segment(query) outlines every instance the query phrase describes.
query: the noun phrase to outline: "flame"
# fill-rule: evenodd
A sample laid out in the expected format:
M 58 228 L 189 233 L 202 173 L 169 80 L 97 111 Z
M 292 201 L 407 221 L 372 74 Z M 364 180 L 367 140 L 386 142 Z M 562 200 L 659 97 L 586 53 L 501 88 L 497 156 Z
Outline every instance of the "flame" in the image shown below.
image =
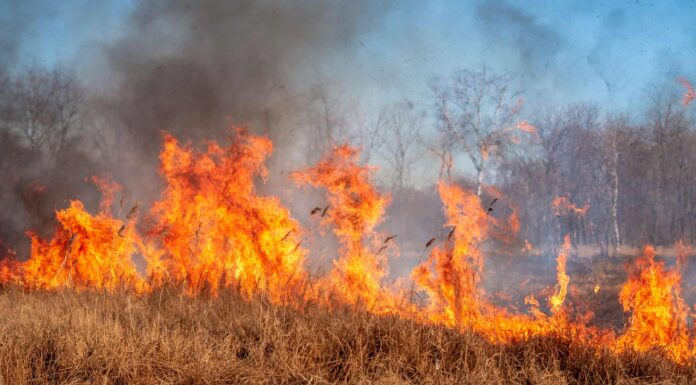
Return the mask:
M 558 196 L 553 200 L 552 205 L 554 209 L 554 214 L 558 216 L 562 215 L 566 213 L 572 213 L 579 216 L 584 216 L 589 208 L 589 203 L 586 203 L 584 207 L 579 207 L 571 203 L 568 197 L 564 196 Z
M 680 77 L 676 80 L 687 89 L 686 90 L 684 94 L 682 99 L 682 103 L 684 106 L 688 106 L 696 97 L 696 92 L 690 82 L 686 79 L 682 77 Z
M 124 289 L 144 290 L 146 284 L 138 274 L 131 257 L 138 251 L 138 236 L 136 232 L 134 219 L 125 222 L 112 217 L 109 213 L 115 192 L 120 188 L 109 180 L 93 179 L 103 193 L 99 214 L 90 215 L 80 201 L 72 201 L 67 209 L 60 210 L 56 214 L 59 225 L 52 239 L 46 241 L 41 239 L 34 233 L 28 233 L 31 240 L 31 256 L 19 269 L 19 278 L 28 289 L 56 289 L 62 287 L 72 287 L 79 290 L 88 289 L 103 289 L 109 291 Z
M 311 286 L 304 265 L 308 252 L 301 244 L 309 235 L 277 197 L 259 195 L 256 186 L 268 176 L 264 163 L 274 148 L 269 139 L 237 129 L 231 132 L 229 144 L 224 147 L 211 140 L 201 151 L 164 134 L 160 171 L 166 187 L 149 211 L 146 222 L 139 224 L 137 204 L 125 216 L 113 214 L 113 201 L 121 187 L 107 179 L 92 179 L 103 193 L 97 214 L 90 214 L 80 201 L 72 201 L 68 207 L 56 213 L 58 225 L 51 239 L 45 240 L 31 232 L 31 255 L 24 263 L 8 257 L 0 261 L 0 283 L 17 285 L 29 290 L 53 290 L 69 287 L 78 290 L 128 291 L 140 294 L 168 285 L 181 286 L 189 296 L 216 295 L 225 288 L 237 290 L 249 299 L 264 295 L 273 302 L 294 305 L 312 301 L 331 309 L 335 301 L 379 314 L 392 314 L 422 322 L 475 331 L 492 342 L 507 342 L 550 333 L 566 333 L 599 346 L 610 346 L 616 351 L 647 351 L 658 346 L 680 363 L 695 355 L 688 329 L 688 309 L 681 295 L 681 271 L 692 250 L 683 243 L 677 243 L 677 267 L 669 268 L 655 258 L 654 248 L 647 246 L 621 290 L 619 299 L 625 311 L 631 313 L 629 327 L 618 337 L 611 331 L 586 326 L 593 313 L 573 314 L 567 300 L 570 278 L 566 270 L 571 244 L 567 235 L 556 259 L 557 285 L 548 300 L 549 311 L 543 310 L 534 292 L 525 296 L 526 312 L 518 315 L 494 304 L 483 288 L 486 247 L 499 239 L 499 231 L 518 232 L 520 223 L 514 211 L 505 221 L 491 214 L 493 201 L 486 208 L 475 193 L 441 180 L 437 186 L 447 220 L 444 240 L 410 273 L 416 291 L 426 295 L 423 300 L 407 301 L 398 286 L 385 284 L 387 257 L 395 254 L 396 234 L 385 237 L 377 232 L 390 199 L 371 183 L 376 169 L 359 163 L 359 151 L 347 145 L 336 146 L 314 166 L 292 173 L 291 178 L 300 185 L 323 189 L 328 205 L 315 216 L 332 229 L 341 246 L 330 271 Z M 584 215 L 590 206 L 577 207 L 562 195 L 553 201 L 556 215 Z M 138 257 L 145 260 L 146 274 L 139 274 L 134 262 Z M 524 250 L 533 249 L 526 240 Z M 599 293 L 599 283 L 595 283 L 594 292 Z
M 536 134 L 537 132 L 535 127 L 531 124 L 526 121 L 520 121 L 519 123 L 518 121 L 516 128 L 523 132 L 531 134 Z
M 669 269 L 664 266 L 664 262 L 655 260 L 655 252 L 652 246 L 646 246 L 635 264 L 636 270 L 629 273 L 628 279 L 620 291 L 620 301 L 625 311 L 631 312 L 629 327 L 619 338 L 617 342 L 619 349 L 631 348 L 637 351 L 645 352 L 657 347 L 664 349 L 676 360 L 682 361 L 689 356 L 689 338 L 687 330 L 687 307 L 681 296 L 681 276 L 677 270 Z
M 567 295 L 567 289 L 569 282 L 569 277 L 566 272 L 566 265 L 567 257 L 570 251 L 571 245 L 569 234 L 564 237 L 564 243 L 560 251 L 556 260 L 557 262 L 557 285 L 555 293 L 549 299 L 549 303 L 554 314 L 560 310 Z
M 454 228 L 453 232 L 444 246 L 438 246 L 433 249 L 428 260 L 415 268 L 412 273 L 413 280 L 427 293 L 430 300 L 428 307 L 428 317 L 430 321 L 458 327 L 480 323 L 481 313 L 478 289 L 484 262 L 478 245 L 485 240 L 490 217 L 484 211 L 477 196 L 463 190 L 457 186 L 439 182 L 438 188 L 448 219 L 446 225 Z
M 0 262 L 0 283 L 5 285 L 10 284 L 17 284 L 21 283 L 21 264 L 15 259 L 10 256 L 5 256 Z
M 480 287 L 484 264 L 484 255 L 480 248 L 486 240 L 490 229 L 498 224 L 483 210 L 478 197 L 474 194 L 455 185 L 440 182 L 438 188 L 448 220 L 445 226 L 453 228 L 451 235 L 442 247 L 435 247 L 427 260 L 412 271 L 413 281 L 428 295 L 428 302 L 419 317 L 427 322 L 442 324 L 452 327 L 475 330 L 493 342 L 510 341 L 532 335 L 549 333 L 562 328 L 589 335 L 590 330 L 581 325 L 573 326 L 569 324 L 564 314 L 560 312 L 549 318 L 539 310 L 538 302 L 533 295 L 528 296 L 524 301 L 531 306 L 532 318 L 522 314 L 511 314 L 505 309 L 493 305 L 485 297 L 485 293 Z
M 321 221 L 326 225 L 331 225 L 341 245 L 340 256 L 334 263 L 333 269 L 322 284 L 327 290 L 337 295 L 339 299 L 349 304 L 360 304 L 377 312 L 386 312 L 393 309 L 395 302 L 393 297 L 382 288 L 381 282 L 387 272 L 383 253 L 373 251 L 374 247 L 379 247 L 378 241 L 384 238 L 374 232 L 375 228 L 382 220 L 389 197 L 378 192 L 369 180 L 376 169 L 359 164 L 359 152 L 346 144 L 335 147 L 313 167 L 293 173 L 292 178 L 301 185 L 309 185 L 324 189 L 329 203 L 328 210 Z
M 234 286 L 247 296 L 261 291 L 276 301 L 284 298 L 306 277 L 302 267 L 305 251 L 300 245 L 302 230 L 278 198 L 258 196 L 253 180 L 257 177 L 265 178 L 268 174 L 263 162 L 272 152 L 272 143 L 267 138 L 249 135 L 239 128 L 227 148 L 223 148 L 215 142 L 208 142 L 206 151 L 196 151 L 189 145 L 181 145 L 170 135 L 164 136 L 164 149 L 161 154 L 161 173 L 167 184 L 160 199 L 152 208 L 155 224 L 149 235 L 154 239 L 161 239 L 162 255 L 151 255 L 151 262 L 158 265 L 149 273 L 162 281 L 164 268 L 171 281 L 184 285 L 190 294 L 207 291 L 216 296 L 220 287 Z

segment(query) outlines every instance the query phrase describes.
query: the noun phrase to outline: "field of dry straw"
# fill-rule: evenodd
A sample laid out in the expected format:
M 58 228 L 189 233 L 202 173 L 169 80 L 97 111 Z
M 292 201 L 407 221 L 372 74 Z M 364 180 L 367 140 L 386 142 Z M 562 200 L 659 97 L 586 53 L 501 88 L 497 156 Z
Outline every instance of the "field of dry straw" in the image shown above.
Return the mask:
M 224 292 L 218 299 L 190 298 L 173 289 L 160 291 L 141 297 L 124 294 L 78 293 L 69 290 L 51 293 L 29 293 L 7 287 L 0 294 L 0 384 L 331 384 L 335 383 L 366 384 L 696 384 L 696 370 L 693 364 L 678 365 L 655 354 L 615 354 L 597 349 L 562 336 L 540 337 L 506 345 L 490 344 L 474 334 L 464 334 L 442 327 L 420 325 L 403 319 L 376 316 L 347 308 L 330 311 L 310 305 L 303 309 L 286 309 L 259 299 L 248 303 L 232 292 Z

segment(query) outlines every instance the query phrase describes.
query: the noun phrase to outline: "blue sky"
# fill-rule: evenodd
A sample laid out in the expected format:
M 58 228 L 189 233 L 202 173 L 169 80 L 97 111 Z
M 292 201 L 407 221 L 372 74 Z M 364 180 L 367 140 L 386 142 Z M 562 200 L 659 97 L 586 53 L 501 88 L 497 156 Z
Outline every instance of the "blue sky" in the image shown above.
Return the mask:
M 315 68 L 306 69 L 307 75 L 321 73 L 324 78 L 335 79 L 352 93 L 365 100 L 377 102 L 405 97 L 417 100 L 428 93 L 427 82 L 435 77 L 446 77 L 454 68 L 475 68 L 482 65 L 516 72 L 527 101 L 541 105 L 550 101 L 563 103 L 581 101 L 602 104 L 606 109 L 628 112 L 645 101 L 652 87 L 679 87 L 674 80 L 679 75 L 696 81 L 696 1 L 443 1 L 426 2 L 396 1 L 347 47 L 316 53 Z M 126 32 L 129 14 L 135 9 L 137 2 L 129 0 L 108 2 L 70 0 L 62 2 L 21 2 L 0 4 L 1 22 L 24 20 L 31 22 L 20 23 L 19 64 L 60 64 L 78 68 L 97 60 L 97 45 L 117 38 Z
M 132 0 L 94 2 L 86 0 L 46 1 L 27 0 L 0 2 L 0 22 L 11 27 L 5 27 L 4 33 L 14 33 L 20 45 L 17 53 L 20 65 L 50 65 L 54 64 L 69 65 L 79 60 L 78 55 L 82 49 L 97 41 L 106 41 L 116 38 L 121 33 L 129 14 L 136 7 Z
M 388 18 L 382 31 L 375 33 L 375 45 L 387 55 L 381 56 L 386 73 L 393 71 L 394 82 L 405 86 L 418 83 L 430 77 L 447 75 L 453 68 L 487 66 L 517 73 L 528 100 L 577 101 L 595 102 L 613 109 L 630 111 L 631 107 L 641 103 L 652 87 L 678 87 L 674 81 L 675 76 L 696 77 L 696 1 L 592 1 L 574 2 L 566 1 L 454 2 L 440 1 L 401 9 Z

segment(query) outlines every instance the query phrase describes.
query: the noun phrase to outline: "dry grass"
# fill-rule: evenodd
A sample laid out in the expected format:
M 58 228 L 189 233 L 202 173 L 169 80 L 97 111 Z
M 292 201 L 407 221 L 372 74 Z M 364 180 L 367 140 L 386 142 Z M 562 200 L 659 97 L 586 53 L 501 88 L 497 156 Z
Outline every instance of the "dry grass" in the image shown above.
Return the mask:
M 226 293 L 217 300 L 187 298 L 174 291 L 157 293 L 141 298 L 123 294 L 115 295 L 91 293 L 24 293 L 12 288 L 0 292 L 0 382 L 4 384 L 227 384 L 248 383 L 287 384 L 326 384 L 331 383 L 372 384 L 692 384 L 696 382 L 695 366 L 679 366 L 656 355 L 630 354 L 619 356 L 559 337 L 544 337 L 508 345 L 493 345 L 472 334 L 462 334 L 446 328 L 420 325 L 401 319 L 375 316 L 346 309 L 329 312 L 310 306 L 301 312 L 271 305 L 261 300 L 245 302 L 233 293 Z

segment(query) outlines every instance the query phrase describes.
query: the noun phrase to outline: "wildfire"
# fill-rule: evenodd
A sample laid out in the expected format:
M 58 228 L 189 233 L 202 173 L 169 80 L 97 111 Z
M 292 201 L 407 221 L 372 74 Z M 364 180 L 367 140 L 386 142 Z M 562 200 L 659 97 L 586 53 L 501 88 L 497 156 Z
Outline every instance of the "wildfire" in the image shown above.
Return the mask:
M 620 351 L 628 349 L 647 351 L 656 346 L 666 350 L 675 361 L 683 361 L 694 356 L 687 324 L 688 308 L 681 295 L 679 270 L 692 250 L 682 244 L 677 245 L 677 268 L 669 268 L 656 259 L 653 247 L 646 247 L 619 294 L 624 310 L 631 313 L 629 328 L 617 338 L 612 332 L 585 326 L 591 312 L 576 317 L 566 302 L 570 277 L 566 269 L 571 244 L 567 235 L 556 259 L 556 288 L 548 300 L 549 309 L 543 309 L 534 292 L 525 296 L 527 312 L 519 315 L 493 304 L 482 287 L 485 270 L 485 247 L 499 239 L 498 231 L 518 231 L 519 223 L 514 210 L 506 222 L 491 213 L 498 196 L 486 206 L 475 193 L 442 180 L 437 187 L 446 217 L 446 236 L 429 240 L 426 245 L 431 254 L 410 273 L 415 292 L 426 297 L 408 302 L 403 292 L 385 283 L 387 258 L 396 254 L 397 234 L 386 237 L 376 232 L 390 199 L 371 184 L 375 169 L 359 163 L 359 151 L 347 145 L 337 146 L 313 166 L 290 174 L 295 183 L 323 190 L 327 204 L 312 210 L 312 216 L 331 228 L 341 245 L 330 272 L 310 285 L 304 264 L 309 252 L 301 245 L 311 234 L 300 225 L 277 197 L 259 195 L 256 185 L 268 176 L 264 163 L 273 150 L 271 140 L 238 129 L 231 132 L 229 144 L 224 147 L 211 140 L 200 150 L 164 134 L 160 173 L 166 186 L 147 214 L 147 221 L 139 224 L 137 204 L 124 216 L 111 206 L 121 187 L 106 179 L 94 179 L 103 196 L 98 212 L 91 215 L 80 201 L 73 201 L 68 208 L 56 212 L 58 225 L 52 238 L 45 240 L 31 232 L 31 255 L 23 263 L 10 258 L 0 261 L 0 283 L 17 285 L 29 290 L 53 290 L 68 287 L 80 290 L 129 291 L 141 294 L 170 284 L 182 287 L 188 295 L 218 295 L 223 288 L 233 288 L 249 299 L 261 295 L 276 303 L 295 305 L 311 301 L 330 308 L 336 301 L 379 314 L 393 314 L 423 322 L 476 331 L 492 342 L 504 342 L 552 333 L 563 333 Z M 563 195 L 554 200 L 554 213 L 584 215 L 590 206 L 576 207 Z M 140 275 L 133 260 L 140 258 L 146 262 L 146 274 Z M 531 251 L 532 245 L 525 240 L 524 250 Z M 601 289 L 596 282 L 594 294 Z
M 531 124 L 526 121 L 521 121 L 517 124 L 516 128 L 523 132 L 531 134 L 536 134 L 536 128 Z
M 442 247 L 435 247 L 427 260 L 412 271 L 412 278 L 420 288 L 428 294 L 428 303 L 421 315 L 429 322 L 444 324 L 453 327 L 475 330 L 492 341 L 509 341 L 537 334 L 545 334 L 560 330 L 564 330 L 590 338 L 595 338 L 595 331 L 587 328 L 582 324 L 573 325 L 569 323 L 565 313 L 558 311 L 563 301 L 559 294 L 560 301 L 552 317 L 546 316 L 539 308 L 539 303 L 533 294 L 525 297 L 525 303 L 531 306 L 531 317 L 521 314 L 510 314 L 506 309 L 498 307 L 489 302 L 480 286 L 484 268 L 484 255 L 480 248 L 486 240 L 490 229 L 498 225 L 495 220 L 484 211 L 477 196 L 457 186 L 440 182 L 438 188 L 448 220 L 445 225 L 454 229 L 447 241 Z M 563 298 L 567 289 L 568 277 L 559 275 L 559 285 Z

